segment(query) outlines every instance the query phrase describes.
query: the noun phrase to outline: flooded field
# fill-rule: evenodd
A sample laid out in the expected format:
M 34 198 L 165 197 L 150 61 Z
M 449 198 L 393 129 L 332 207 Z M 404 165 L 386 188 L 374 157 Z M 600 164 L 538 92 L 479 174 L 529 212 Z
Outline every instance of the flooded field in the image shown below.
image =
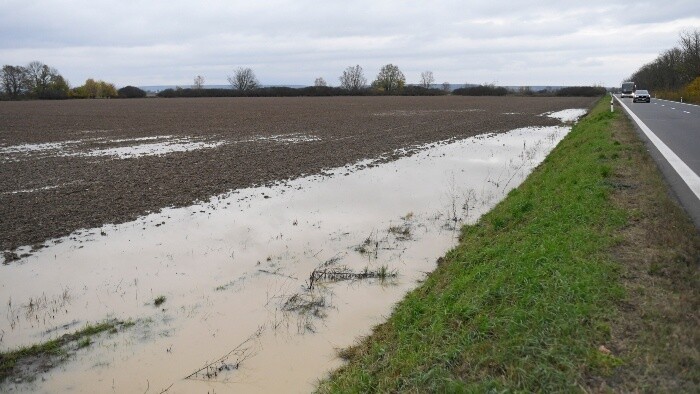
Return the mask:
M 324 170 L 319 174 L 258 186 L 238 188 L 193 205 L 167 208 L 121 224 L 108 224 L 79 230 L 35 248 L 28 244 L 11 250 L 19 259 L 1 266 L 0 301 L 4 317 L 0 317 L 0 349 L 6 350 L 46 341 L 108 319 L 129 322 L 128 328 L 102 333 L 63 364 L 45 366 L 46 373 L 31 375 L 31 369 L 0 386 L 7 391 L 54 392 L 271 392 L 308 392 L 326 372 L 342 364 L 336 350 L 350 345 L 390 314 L 392 306 L 434 269 L 438 259 L 455 243 L 459 227 L 490 209 L 522 180 L 570 130 L 570 122 L 585 113 L 585 109 L 557 109 L 537 113 L 549 126 L 517 128 L 463 138 L 457 136 L 409 145 Z M 1 160 L 17 162 L 26 154 L 56 155 L 104 151 L 116 162 L 220 149 L 212 138 L 185 141 L 180 137 L 142 137 L 128 150 L 99 146 L 99 140 L 84 149 L 7 145 L 0 147 Z M 286 146 L 311 144 L 327 138 L 316 132 L 256 136 L 258 144 L 281 140 Z M 40 193 L 28 187 L 51 187 L 38 184 L 2 191 L 12 196 Z M 384 116 L 411 117 L 416 115 L 403 111 Z M 187 147 L 191 151 L 179 151 L 171 147 Z
M 123 223 L 166 207 L 184 207 L 230 190 L 262 185 L 319 173 L 365 159 L 381 158 L 385 162 L 410 154 L 419 146 L 440 141 L 460 139 L 484 133 L 499 133 L 521 127 L 559 125 L 560 121 L 542 114 L 573 108 L 588 108 L 593 102 L 590 98 L 464 97 L 331 97 L 327 98 L 231 98 L 33 101 L 0 103 L 0 242 L 1 260 L 8 262 L 21 256 L 13 250 L 25 244 L 41 248 L 47 239 L 69 235 L 75 230 L 97 227 L 107 223 Z

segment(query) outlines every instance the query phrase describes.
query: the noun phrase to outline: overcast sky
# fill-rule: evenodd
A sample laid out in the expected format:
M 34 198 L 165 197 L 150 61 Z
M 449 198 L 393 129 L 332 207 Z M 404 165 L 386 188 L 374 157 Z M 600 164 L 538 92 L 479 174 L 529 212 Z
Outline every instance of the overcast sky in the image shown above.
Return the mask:
M 432 70 L 438 83 L 495 83 L 503 85 L 617 85 L 640 66 L 676 45 L 682 29 L 700 29 L 700 1 L 529 1 L 306 1 L 176 1 L 172 0 L 70 1 L 0 0 L 0 64 L 22 65 L 36 59 L 54 67 L 75 86 L 91 77 L 121 85 L 192 85 L 195 75 L 203 75 L 206 84 L 224 84 L 237 66 L 251 67 L 262 84 L 313 84 L 315 77 L 323 77 L 331 85 L 338 85 L 338 77 L 347 66 L 360 64 L 370 82 L 383 64 L 392 63 L 398 65 L 410 83 L 417 83 L 421 71 Z

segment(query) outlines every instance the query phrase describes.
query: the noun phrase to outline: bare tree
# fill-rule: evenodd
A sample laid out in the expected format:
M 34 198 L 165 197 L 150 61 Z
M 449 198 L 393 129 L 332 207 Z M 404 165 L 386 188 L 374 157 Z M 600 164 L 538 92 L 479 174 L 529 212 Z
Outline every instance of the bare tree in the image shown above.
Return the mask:
M 363 73 L 362 67 L 358 65 L 354 66 L 350 66 L 344 70 L 342 75 L 339 77 L 340 83 L 341 88 L 352 91 L 358 91 L 366 87 L 367 81 Z
M 684 31 L 680 34 L 680 38 L 679 42 L 681 47 L 683 64 L 682 68 L 684 72 L 688 76 L 687 80 L 691 81 L 700 76 L 700 30 L 696 30 L 690 31 Z
M 381 69 L 372 85 L 389 93 L 393 93 L 402 89 L 405 84 L 405 76 L 396 65 L 388 64 L 381 68 Z
M 324 87 L 328 86 L 327 83 L 323 77 L 319 77 L 315 79 L 314 84 L 315 87 Z
M 435 81 L 435 79 L 432 71 L 424 71 L 423 73 L 422 71 L 420 78 L 422 88 L 423 87 L 427 89 L 429 89 Z
M 194 81 L 193 88 L 199 90 L 203 88 L 205 81 L 204 77 L 200 75 L 197 75 L 194 79 Z
M 450 93 L 451 91 L 451 84 L 448 82 L 443 82 L 442 84 L 442 88 L 446 93 Z
M 696 30 L 690 31 L 685 31 L 681 32 L 678 47 L 673 48 L 662 53 L 653 61 L 642 66 L 630 76 L 627 80 L 635 82 L 637 86 L 652 90 L 677 90 L 682 89 L 696 79 L 700 77 L 700 30 Z
M 250 68 L 239 67 L 239 68 L 235 70 L 233 76 L 228 76 L 227 79 L 231 85 L 234 90 L 247 91 L 255 89 L 259 87 L 259 83 L 255 76 L 254 71 Z
M 6 95 L 13 99 L 17 98 L 22 94 L 23 94 L 27 87 L 26 68 L 19 66 L 4 65 L 0 74 L 2 89 Z
M 33 61 L 25 67 L 27 76 L 27 80 L 29 84 L 29 89 L 35 94 L 40 97 L 42 97 L 48 88 L 54 78 L 58 75 L 58 71 L 39 61 Z
M 678 48 L 673 48 L 660 55 L 658 60 L 661 64 L 664 72 L 659 75 L 660 79 L 660 85 L 668 89 L 678 87 L 685 83 L 690 82 L 690 80 L 682 81 L 683 75 L 682 65 L 683 52 Z
M 3 91 L 10 98 L 15 99 L 23 95 L 36 98 L 45 99 L 54 99 L 67 98 L 69 93 L 70 88 L 67 81 L 60 75 L 56 69 L 38 61 L 33 61 L 25 67 L 19 66 L 4 65 L 0 73 L 0 91 Z

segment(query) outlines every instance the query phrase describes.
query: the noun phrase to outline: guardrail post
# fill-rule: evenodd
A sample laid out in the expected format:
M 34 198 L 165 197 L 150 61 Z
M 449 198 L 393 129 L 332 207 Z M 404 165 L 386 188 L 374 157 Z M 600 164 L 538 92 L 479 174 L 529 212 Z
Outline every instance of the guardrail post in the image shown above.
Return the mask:
M 611 113 L 614 112 L 614 108 L 613 103 L 614 103 L 613 94 L 611 93 L 610 110 Z

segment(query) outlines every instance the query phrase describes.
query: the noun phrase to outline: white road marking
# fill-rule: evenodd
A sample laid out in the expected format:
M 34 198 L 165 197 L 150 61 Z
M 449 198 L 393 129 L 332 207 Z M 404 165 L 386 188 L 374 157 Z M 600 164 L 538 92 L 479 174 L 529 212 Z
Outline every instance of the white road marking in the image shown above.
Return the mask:
M 655 100 L 663 101 L 671 103 L 679 104 L 687 106 L 700 107 L 700 105 L 691 104 L 686 102 L 681 103 L 676 101 L 672 101 L 663 99 L 657 99 Z
M 671 107 L 672 110 L 675 110 L 677 108 Z
M 700 177 L 689 167 L 665 144 L 627 107 L 619 98 L 618 101 L 645 134 L 674 169 L 688 186 L 698 199 L 700 199 Z
M 689 114 L 691 113 L 689 111 L 685 111 L 685 110 L 682 112 Z

